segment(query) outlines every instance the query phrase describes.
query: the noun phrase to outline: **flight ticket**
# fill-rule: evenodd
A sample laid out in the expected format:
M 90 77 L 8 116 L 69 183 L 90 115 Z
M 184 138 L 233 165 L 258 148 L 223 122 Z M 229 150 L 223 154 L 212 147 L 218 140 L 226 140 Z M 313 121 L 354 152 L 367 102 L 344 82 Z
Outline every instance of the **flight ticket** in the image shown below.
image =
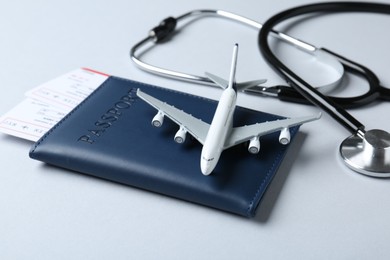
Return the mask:
M 36 141 L 98 87 L 109 77 L 109 75 L 86 68 L 81 68 L 65 74 L 46 83 L 40 85 L 25 93 L 25 99 L 15 107 L 9 111 L 4 115 L 0 117 L 0 131 L 4 133 L 28 140 L 32 141 Z

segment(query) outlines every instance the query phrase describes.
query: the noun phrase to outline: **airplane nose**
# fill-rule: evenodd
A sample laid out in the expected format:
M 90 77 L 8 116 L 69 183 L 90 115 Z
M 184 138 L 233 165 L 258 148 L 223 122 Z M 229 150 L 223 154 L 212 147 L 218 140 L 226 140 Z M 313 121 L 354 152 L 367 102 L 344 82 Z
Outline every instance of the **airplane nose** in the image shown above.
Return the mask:
M 207 176 L 208 175 L 212 172 L 212 169 L 210 167 L 209 162 L 205 161 L 207 160 L 202 159 L 201 162 L 201 170 L 202 174 Z

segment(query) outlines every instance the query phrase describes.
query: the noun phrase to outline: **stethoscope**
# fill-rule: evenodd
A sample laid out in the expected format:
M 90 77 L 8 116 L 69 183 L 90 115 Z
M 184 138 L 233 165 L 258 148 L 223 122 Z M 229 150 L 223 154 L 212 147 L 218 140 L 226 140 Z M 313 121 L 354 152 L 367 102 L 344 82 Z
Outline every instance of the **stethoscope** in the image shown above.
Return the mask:
M 159 67 L 146 63 L 140 59 L 136 52 L 150 43 L 155 45 L 167 39 L 173 34 L 178 23 L 186 19 L 210 16 L 222 17 L 248 25 L 260 30 L 259 39 L 259 45 L 261 52 L 265 58 L 285 79 L 291 87 L 284 86 L 264 87 L 259 86 L 251 90 L 251 92 L 274 97 L 284 100 L 303 103 L 310 102 L 323 109 L 353 134 L 340 145 L 340 153 L 347 166 L 356 171 L 363 174 L 376 177 L 390 177 L 390 134 L 382 130 L 373 130 L 365 131 L 364 126 L 343 108 L 348 107 L 355 107 L 364 105 L 378 99 L 390 100 L 390 90 L 381 86 L 377 76 L 369 69 L 355 62 L 349 60 L 326 49 L 317 47 L 272 29 L 275 25 L 284 20 L 292 17 L 313 12 L 341 12 L 350 11 L 390 13 L 390 5 L 382 4 L 343 2 L 327 3 L 308 5 L 290 9 L 273 16 L 263 25 L 252 20 L 229 12 L 218 10 L 197 10 L 186 13 L 176 18 L 170 17 L 162 21 L 159 26 L 153 28 L 145 39 L 134 45 L 130 52 L 131 58 L 136 65 L 142 69 L 155 74 L 182 80 L 209 85 L 214 85 L 208 78 L 200 76 L 175 71 Z M 272 53 L 268 43 L 268 34 L 270 34 L 316 57 L 318 61 L 330 66 L 338 73 L 336 79 L 324 85 L 313 87 L 295 74 Z M 345 71 L 356 74 L 366 79 L 369 84 L 369 91 L 359 96 L 345 98 L 337 97 L 328 97 L 321 93 L 333 89 L 340 83 Z

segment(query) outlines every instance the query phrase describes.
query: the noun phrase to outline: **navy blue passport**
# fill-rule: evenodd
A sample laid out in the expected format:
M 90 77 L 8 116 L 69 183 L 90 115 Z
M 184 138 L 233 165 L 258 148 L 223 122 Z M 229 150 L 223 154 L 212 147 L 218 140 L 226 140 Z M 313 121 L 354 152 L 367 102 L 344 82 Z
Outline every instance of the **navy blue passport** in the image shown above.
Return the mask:
M 253 155 L 247 151 L 247 145 L 242 144 L 224 151 L 216 168 L 210 176 L 203 176 L 200 170 L 200 157 L 202 146 L 195 139 L 188 137 L 183 144 L 176 144 L 173 139 L 178 127 L 175 123 L 166 118 L 162 127 L 158 128 L 152 127 L 151 120 L 157 111 L 136 96 L 137 87 L 151 95 L 210 123 L 217 105 L 216 101 L 116 77 L 109 77 L 101 86 L 34 144 L 30 152 L 30 157 L 59 167 L 162 194 L 248 217 L 254 217 L 257 207 L 274 176 L 286 152 L 287 147 L 278 143 L 278 132 L 261 137 L 261 146 L 259 154 Z M 278 119 L 279 116 L 237 107 L 235 112 L 234 125 L 237 126 Z M 290 128 L 292 139 L 296 133 L 298 127 Z

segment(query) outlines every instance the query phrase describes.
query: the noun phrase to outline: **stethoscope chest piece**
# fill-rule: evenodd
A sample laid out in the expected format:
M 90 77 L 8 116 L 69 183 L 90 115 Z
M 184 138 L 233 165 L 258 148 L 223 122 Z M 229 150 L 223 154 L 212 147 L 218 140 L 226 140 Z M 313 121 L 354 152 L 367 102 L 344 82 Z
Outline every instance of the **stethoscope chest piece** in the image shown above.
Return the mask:
M 340 152 L 344 161 L 351 169 L 363 174 L 374 177 L 390 177 L 390 133 L 382 130 L 375 129 L 365 132 L 364 137 L 362 137 L 356 134 L 349 137 L 343 141 L 340 147 Z

